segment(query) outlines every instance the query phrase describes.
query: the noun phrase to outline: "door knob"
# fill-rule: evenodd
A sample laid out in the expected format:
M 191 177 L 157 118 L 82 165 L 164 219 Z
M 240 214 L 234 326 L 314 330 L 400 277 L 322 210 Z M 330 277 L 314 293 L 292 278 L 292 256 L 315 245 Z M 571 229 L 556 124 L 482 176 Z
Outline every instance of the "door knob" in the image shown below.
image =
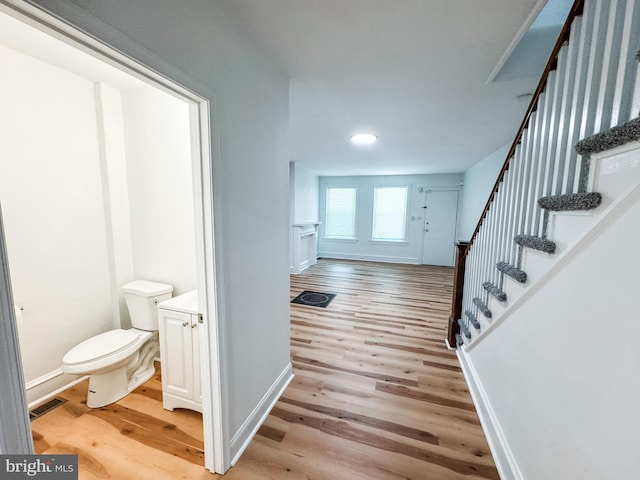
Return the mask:
M 183 327 L 188 325 L 190 323 L 186 321 L 183 322 Z

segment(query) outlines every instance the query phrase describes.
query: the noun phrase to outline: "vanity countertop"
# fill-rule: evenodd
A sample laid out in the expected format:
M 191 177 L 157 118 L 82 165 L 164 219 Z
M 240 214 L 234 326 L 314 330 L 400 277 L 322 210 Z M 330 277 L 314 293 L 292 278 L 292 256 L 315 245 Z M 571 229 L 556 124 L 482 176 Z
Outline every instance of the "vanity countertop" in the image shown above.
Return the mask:
M 162 308 L 182 312 L 194 314 L 198 314 L 198 294 L 197 290 L 192 290 L 192 291 L 173 297 L 158 304 L 158 308 Z

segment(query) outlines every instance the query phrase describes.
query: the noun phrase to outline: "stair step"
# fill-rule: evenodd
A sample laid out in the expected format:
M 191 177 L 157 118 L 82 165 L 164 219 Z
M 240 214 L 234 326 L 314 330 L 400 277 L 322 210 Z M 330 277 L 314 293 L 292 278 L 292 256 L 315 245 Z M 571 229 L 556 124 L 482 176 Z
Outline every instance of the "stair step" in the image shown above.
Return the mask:
M 484 283 L 483 284 L 483 288 L 492 295 L 498 300 L 502 302 L 506 301 L 507 297 L 506 293 L 501 290 L 491 282 L 486 282 Z
M 601 194 L 597 192 L 590 192 L 586 193 L 577 193 L 544 197 L 539 199 L 538 203 L 541 208 L 552 211 L 573 211 L 590 210 L 594 209 L 600 205 L 602 198 Z
M 503 273 L 511 277 L 515 280 L 521 283 L 525 283 L 527 279 L 527 273 L 505 262 L 499 262 L 496 264 L 496 268 Z
M 456 343 L 457 347 L 461 347 L 463 344 L 464 343 L 462 335 L 460 335 L 459 333 L 455 335 L 456 341 Z
M 476 297 L 472 301 L 478 308 L 483 314 L 485 317 L 490 318 L 492 317 L 492 314 L 488 307 L 481 299 Z
M 640 118 L 635 118 L 621 125 L 613 127 L 609 129 L 577 142 L 575 149 L 578 154 L 584 157 L 589 157 L 593 154 L 608 150 L 631 142 L 640 140 Z
M 471 339 L 471 333 L 466 324 L 462 319 L 458 319 L 458 323 L 460 327 L 461 331 L 467 339 Z
M 551 254 L 555 253 L 556 248 L 556 244 L 552 241 L 542 237 L 527 235 L 516 235 L 513 240 L 519 245 L 523 247 L 534 249 L 540 251 Z
M 475 328 L 480 331 L 481 327 L 481 326 L 475 315 L 469 310 L 466 310 L 465 313 L 470 322 L 473 326 Z

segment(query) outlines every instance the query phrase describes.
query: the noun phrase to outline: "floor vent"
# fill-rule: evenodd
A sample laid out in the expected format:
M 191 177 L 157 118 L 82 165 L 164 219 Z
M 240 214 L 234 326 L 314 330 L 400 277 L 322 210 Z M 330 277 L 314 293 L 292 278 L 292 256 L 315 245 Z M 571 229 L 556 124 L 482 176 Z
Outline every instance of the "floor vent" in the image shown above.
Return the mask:
M 30 420 L 33 420 L 47 413 L 68 401 L 61 397 L 56 397 L 52 399 L 37 407 L 36 407 L 29 411 Z

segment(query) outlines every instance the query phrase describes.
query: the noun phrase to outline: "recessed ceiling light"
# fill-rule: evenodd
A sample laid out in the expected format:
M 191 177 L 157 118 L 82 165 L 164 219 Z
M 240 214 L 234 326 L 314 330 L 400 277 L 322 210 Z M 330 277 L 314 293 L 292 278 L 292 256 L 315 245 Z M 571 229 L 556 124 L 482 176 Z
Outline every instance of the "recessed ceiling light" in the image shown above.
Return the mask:
M 357 134 L 352 136 L 351 138 L 351 142 L 357 145 L 370 145 L 376 142 L 377 140 L 377 135 L 362 133 L 364 134 Z

